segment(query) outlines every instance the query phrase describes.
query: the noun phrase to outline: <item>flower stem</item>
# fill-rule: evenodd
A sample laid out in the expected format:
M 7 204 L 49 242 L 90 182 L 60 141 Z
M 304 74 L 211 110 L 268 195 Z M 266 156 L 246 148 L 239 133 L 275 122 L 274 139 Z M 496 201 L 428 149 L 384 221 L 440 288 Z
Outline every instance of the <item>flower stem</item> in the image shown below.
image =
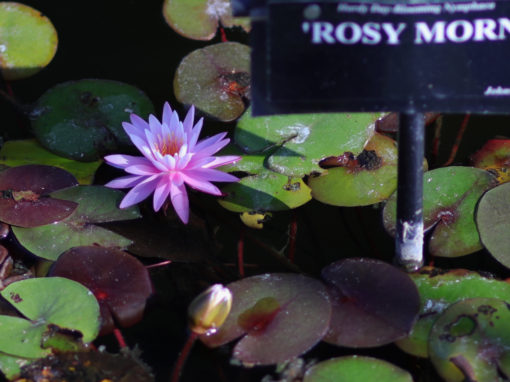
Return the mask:
M 114 328 L 113 333 L 121 349 L 126 348 L 127 348 L 127 345 L 119 328 Z
M 172 261 L 171 260 L 167 260 L 158 263 L 152 264 L 145 266 L 146 269 L 149 269 L 164 266 L 172 263 Z
M 198 336 L 195 332 L 191 332 L 186 341 L 180 353 L 173 369 L 171 377 L 170 382 L 178 382 L 184 365 L 195 342 Z

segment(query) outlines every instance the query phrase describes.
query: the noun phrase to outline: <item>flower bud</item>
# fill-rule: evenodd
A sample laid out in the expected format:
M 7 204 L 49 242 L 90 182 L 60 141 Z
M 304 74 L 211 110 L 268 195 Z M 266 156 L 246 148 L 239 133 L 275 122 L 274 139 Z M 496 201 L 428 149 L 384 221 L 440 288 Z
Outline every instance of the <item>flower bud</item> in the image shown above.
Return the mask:
M 210 335 L 214 334 L 226 319 L 231 309 L 232 301 L 232 294 L 228 288 L 220 284 L 214 284 L 195 298 L 191 303 L 188 309 L 188 314 L 190 322 L 190 327 L 192 331 L 198 334 L 203 334 Z

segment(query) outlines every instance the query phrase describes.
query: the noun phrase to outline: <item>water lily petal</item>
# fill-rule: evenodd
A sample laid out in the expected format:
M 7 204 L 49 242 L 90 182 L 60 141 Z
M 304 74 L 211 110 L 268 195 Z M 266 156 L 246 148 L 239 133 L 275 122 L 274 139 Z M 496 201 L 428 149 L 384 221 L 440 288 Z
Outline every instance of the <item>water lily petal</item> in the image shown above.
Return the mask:
M 224 133 L 220 133 L 213 136 L 200 141 L 196 144 L 194 152 L 199 153 L 203 150 L 216 143 L 220 141 L 226 136 L 226 132 L 222 132 Z
M 193 188 L 203 192 L 208 193 L 214 195 L 222 195 L 221 191 L 214 185 L 205 179 L 204 178 L 191 176 L 185 173 L 182 174 L 182 175 L 186 183 Z
M 197 155 L 204 156 L 211 156 L 224 147 L 230 142 L 230 139 L 223 139 L 224 135 L 222 134 L 218 134 L 214 136 L 198 143 L 195 147 L 194 151 Z
M 136 186 L 139 182 L 145 178 L 144 176 L 126 176 L 118 178 L 117 178 L 105 184 L 105 187 L 114 188 L 130 188 Z
M 129 166 L 141 164 L 150 164 L 150 161 L 144 157 L 137 157 L 129 155 L 118 154 L 110 155 L 103 158 L 111 166 L 123 169 Z
M 238 156 L 222 156 L 218 157 L 214 157 L 214 160 L 205 164 L 200 167 L 204 168 L 213 168 L 217 167 L 236 162 L 242 159 L 242 157 Z
M 240 179 L 232 175 L 219 170 L 211 169 L 207 169 L 201 168 L 203 169 L 197 169 L 186 171 L 186 175 L 198 179 L 217 182 L 236 182 Z
M 163 124 L 167 125 L 168 127 L 170 126 L 171 118 L 173 112 L 168 102 L 165 102 L 163 109 L 162 120 Z
M 147 161 L 150 163 L 137 164 L 130 166 L 126 167 L 124 170 L 129 173 L 131 174 L 138 175 L 152 175 L 160 173 L 160 171 L 158 168 L 154 167 L 150 161 Z
M 130 114 L 130 119 L 133 126 L 141 132 L 146 129 L 149 129 L 149 123 L 144 120 L 137 115 L 135 114 Z
M 188 197 L 184 183 L 180 185 L 176 185 L 175 183 L 170 183 L 170 196 L 172 204 L 177 214 L 183 223 L 187 224 L 189 219 L 189 202 Z
M 183 127 L 185 132 L 188 136 L 192 133 L 194 117 L 195 109 L 194 105 L 191 105 L 190 109 L 188 111 L 183 123 Z
M 128 192 L 121 202 L 119 208 L 125 208 L 138 203 L 147 198 L 154 190 L 156 186 L 160 176 L 159 174 L 157 175 L 153 175 L 147 178 L 139 183 L 133 188 Z
M 170 192 L 171 186 L 170 175 L 161 176 L 159 181 L 154 192 L 153 205 L 154 211 L 158 211 L 167 199 Z

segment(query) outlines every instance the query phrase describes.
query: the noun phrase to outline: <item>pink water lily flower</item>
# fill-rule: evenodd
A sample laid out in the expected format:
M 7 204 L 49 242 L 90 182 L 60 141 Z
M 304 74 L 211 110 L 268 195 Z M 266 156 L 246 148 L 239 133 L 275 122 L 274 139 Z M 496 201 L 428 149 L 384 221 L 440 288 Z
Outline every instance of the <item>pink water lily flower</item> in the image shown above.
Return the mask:
M 178 114 L 172 110 L 169 104 L 165 103 L 161 122 L 151 114 L 147 122 L 135 114 L 130 115 L 131 123 L 124 122 L 123 127 L 133 143 L 143 155 L 143 157 L 119 154 L 106 156 L 105 159 L 108 164 L 122 169 L 131 175 L 115 179 L 104 185 L 111 188 L 132 188 L 121 201 L 120 208 L 125 208 L 141 202 L 154 192 L 153 203 L 154 210 L 158 211 L 169 197 L 172 204 L 178 216 L 185 224 L 189 221 L 189 202 L 185 184 L 195 189 L 214 195 L 221 195 L 221 191 L 210 182 L 233 182 L 239 180 L 234 176 L 215 169 L 216 167 L 235 162 L 242 158 L 238 156 L 212 156 L 230 142 L 225 133 L 221 133 L 200 141 L 198 139 L 203 123 L 203 117 L 193 126 L 194 116 L 194 106 L 191 107 L 182 123 L 179 119 Z

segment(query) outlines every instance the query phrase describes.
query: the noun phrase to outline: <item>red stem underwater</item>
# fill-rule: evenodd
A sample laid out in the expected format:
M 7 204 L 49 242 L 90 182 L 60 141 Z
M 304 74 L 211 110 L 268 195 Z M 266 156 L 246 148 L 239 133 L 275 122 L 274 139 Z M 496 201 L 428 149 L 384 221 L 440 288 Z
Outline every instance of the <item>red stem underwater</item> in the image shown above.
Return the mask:
M 179 355 L 173 370 L 171 377 L 170 382 L 178 382 L 184 365 L 195 342 L 198 336 L 195 332 L 191 332 L 184 345 Z

